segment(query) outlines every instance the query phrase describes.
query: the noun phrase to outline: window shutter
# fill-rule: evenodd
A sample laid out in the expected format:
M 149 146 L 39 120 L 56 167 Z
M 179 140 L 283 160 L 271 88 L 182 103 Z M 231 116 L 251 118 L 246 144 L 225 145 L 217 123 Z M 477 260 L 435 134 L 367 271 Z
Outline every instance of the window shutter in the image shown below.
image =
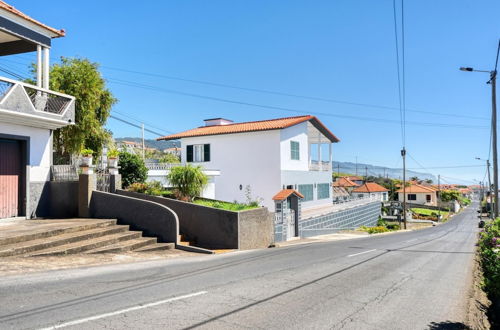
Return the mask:
M 187 145 L 186 160 L 188 162 L 193 162 L 193 145 Z
M 210 160 L 210 144 L 204 144 L 204 162 L 209 162 Z

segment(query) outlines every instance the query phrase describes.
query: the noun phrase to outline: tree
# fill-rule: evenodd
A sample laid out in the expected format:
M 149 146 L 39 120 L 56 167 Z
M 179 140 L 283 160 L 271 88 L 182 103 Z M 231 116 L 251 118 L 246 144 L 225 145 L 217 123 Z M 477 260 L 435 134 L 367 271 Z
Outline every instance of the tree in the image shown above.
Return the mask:
M 171 185 L 176 188 L 176 192 L 177 198 L 182 200 L 191 201 L 196 197 L 200 195 L 202 190 L 206 185 L 208 181 L 208 177 L 204 174 L 200 166 L 194 166 L 189 165 L 185 166 L 177 166 L 172 168 L 167 176 L 167 178 Z
M 143 183 L 146 181 L 148 174 L 148 170 L 145 165 L 143 159 L 137 155 L 125 152 L 119 152 L 119 160 L 118 164 L 120 168 L 120 172 L 122 176 L 122 186 L 125 188 L 134 183 Z
M 50 72 L 50 89 L 59 92 L 74 96 L 76 100 L 75 107 L 75 125 L 70 125 L 54 131 L 54 149 L 57 159 L 68 160 L 72 154 L 77 154 L 84 148 L 93 149 L 95 157 L 101 154 L 102 148 L 111 140 L 111 133 L 104 128 L 112 107 L 118 101 L 106 87 L 105 81 L 98 70 L 99 65 L 86 59 L 70 58 L 61 57 L 61 63 L 52 65 Z M 33 75 L 36 71 L 33 66 Z
M 441 201 L 446 202 L 452 201 L 455 200 L 459 200 L 461 196 L 459 192 L 458 191 L 450 190 L 443 190 L 439 192 L 439 193 Z

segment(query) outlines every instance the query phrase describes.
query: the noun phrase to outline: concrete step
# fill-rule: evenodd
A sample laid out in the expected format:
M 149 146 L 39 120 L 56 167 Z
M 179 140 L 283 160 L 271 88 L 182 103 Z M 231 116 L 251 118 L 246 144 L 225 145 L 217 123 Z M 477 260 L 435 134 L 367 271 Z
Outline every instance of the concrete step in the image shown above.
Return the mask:
M 157 239 L 148 237 L 142 237 L 134 239 L 120 242 L 114 244 L 98 248 L 86 251 L 85 253 L 91 254 L 104 253 L 114 253 L 128 251 L 136 251 L 136 250 L 144 247 L 153 246 L 157 244 Z
M 0 246 L 0 257 L 4 257 L 17 255 L 30 254 L 37 251 L 49 249 L 68 244 L 87 240 L 120 233 L 129 233 L 129 226 L 125 225 L 111 225 L 100 228 L 101 227 L 75 232 L 71 232 L 53 236 L 47 237 Z
M 142 237 L 142 232 L 137 232 L 128 231 L 90 239 L 84 241 L 80 241 L 59 246 L 42 250 L 32 252 L 27 254 L 30 256 L 42 256 L 59 255 L 79 253 L 118 243 L 118 242 L 136 239 Z
M 35 230 L 29 233 L 0 238 L 0 249 L 2 249 L 2 246 L 23 242 L 46 238 L 63 234 L 71 233 L 93 229 L 98 228 L 102 228 L 111 226 L 116 225 L 117 221 L 116 219 L 103 219 L 96 222 L 91 223 L 87 223 L 80 225 L 70 225 L 68 226 L 61 222 L 61 227 L 58 227 L 51 229 L 44 228 L 39 230 Z
M 175 243 L 157 243 L 150 245 L 140 248 L 134 250 L 134 252 L 145 252 L 160 251 L 171 250 L 175 249 Z

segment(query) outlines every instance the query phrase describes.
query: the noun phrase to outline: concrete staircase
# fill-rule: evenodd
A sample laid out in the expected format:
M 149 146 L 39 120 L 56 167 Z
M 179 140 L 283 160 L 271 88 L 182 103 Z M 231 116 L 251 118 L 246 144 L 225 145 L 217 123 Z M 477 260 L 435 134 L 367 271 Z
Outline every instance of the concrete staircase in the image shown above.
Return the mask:
M 21 256 L 47 256 L 83 253 L 91 254 L 102 253 L 116 253 L 128 251 L 141 252 L 162 251 L 176 248 L 174 243 L 158 243 L 156 238 L 142 237 L 142 231 L 129 231 L 129 226 L 123 225 L 117 225 L 117 221 L 113 219 L 106 220 L 88 219 L 72 219 L 73 221 L 56 220 L 51 222 L 47 221 L 47 226 L 43 226 L 43 221 L 36 221 L 41 224 L 36 229 L 13 232 L 11 236 L 0 237 L 0 257 Z

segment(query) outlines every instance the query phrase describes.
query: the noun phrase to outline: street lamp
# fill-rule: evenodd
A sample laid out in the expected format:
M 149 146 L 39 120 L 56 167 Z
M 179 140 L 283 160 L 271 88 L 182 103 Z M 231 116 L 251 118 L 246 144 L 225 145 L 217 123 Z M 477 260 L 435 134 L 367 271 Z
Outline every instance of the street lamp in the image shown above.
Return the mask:
M 498 199 L 498 170 L 497 147 L 497 120 L 496 97 L 496 79 L 497 73 L 496 69 L 491 71 L 473 69 L 472 67 L 461 67 L 460 71 L 490 73 L 490 80 L 486 83 L 491 84 L 492 90 L 492 135 L 493 143 L 492 141 L 493 155 L 493 177 L 494 185 L 493 183 L 494 190 L 493 194 L 494 200 L 494 217 L 497 218 L 499 214 Z M 499 45 L 500 48 L 500 42 Z

